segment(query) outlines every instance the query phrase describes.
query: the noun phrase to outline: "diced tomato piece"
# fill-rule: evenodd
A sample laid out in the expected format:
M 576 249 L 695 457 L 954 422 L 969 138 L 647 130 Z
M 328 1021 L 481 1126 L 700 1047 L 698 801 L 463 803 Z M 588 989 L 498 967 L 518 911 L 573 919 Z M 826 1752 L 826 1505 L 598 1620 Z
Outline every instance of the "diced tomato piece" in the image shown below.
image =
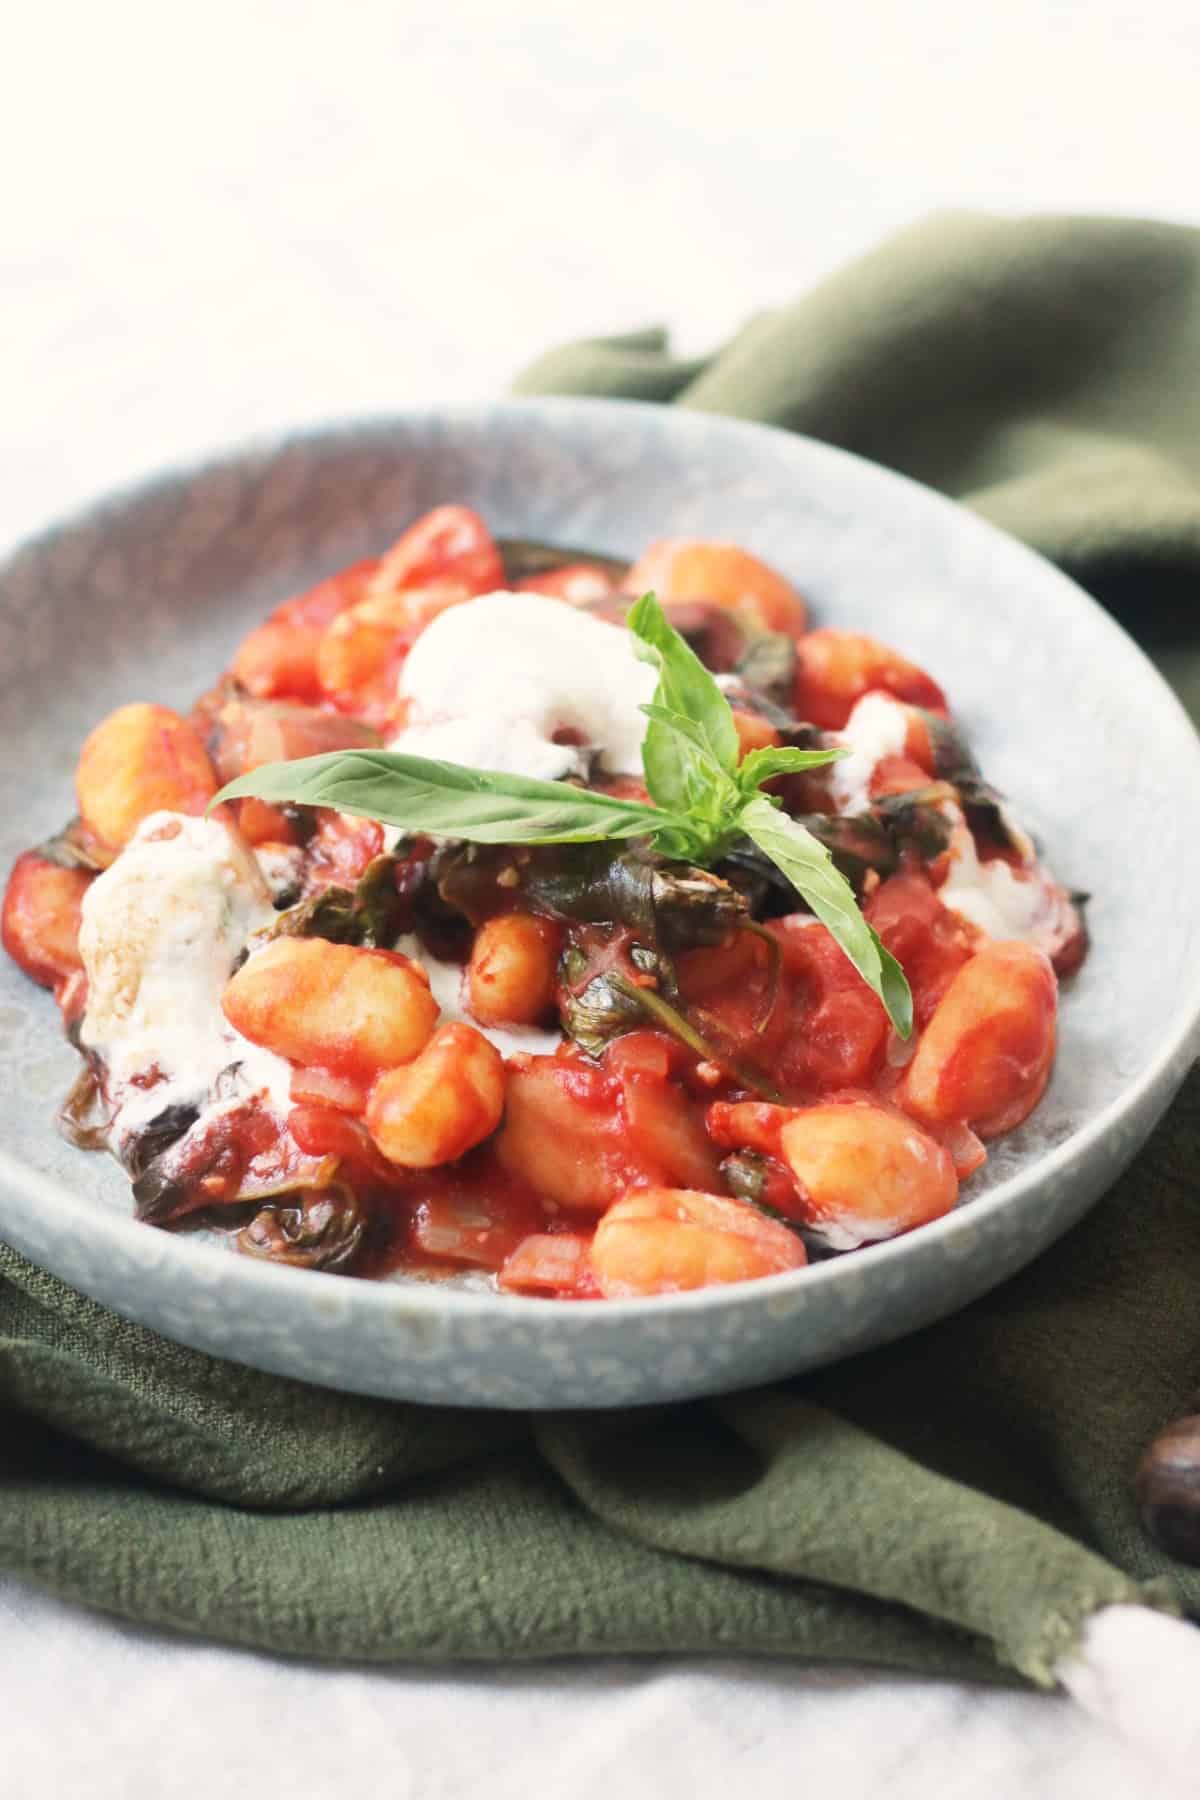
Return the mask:
M 624 1081 L 641 1078 L 665 1081 L 678 1069 L 684 1059 L 680 1046 L 663 1033 L 646 1030 L 630 1032 L 614 1040 L 605 1052 L 605 1067 Z
M 473 594 L 483 594 L 504 587 L 504 573 L 501 555 L 484 521 L 476 512 L 462 505 L 443 505 L 429 511 L 408 528 L 383 556 L 371 584 L 373 592 L 409 590 L 451 584 L 464 586 Z
M 883 757 L 876 765 L 871 775 L 869 791 L 871 799 L 879 799 L 928 787 L 931 780 L 929 772 L 907 755 L 900 754 Z
M 781 742 L 781 734 L 763 715 L 734 705 L 731 709 L 738 740 L 739 760 L 758 748 L 777 747 Z
M 317 655 L 324 632 L 333 618 L 362 599 L 379 564 L 376 558 L 360 560 L 282 604 L 242 642 L 230 668 L 237 684 L 254 698 L 314 701 L 322 696 L 317 667 Z
M 371 862 L 383 852 L 384 829 L 375 821 L 344 814 L 328 809 L 320 809 L 317 825 L 309 846 L 310 859 L 306 873 L 306 890 L 315 893 L 331 885 L 354 886 Z
M 941 1143 L 953 1160 L 957 1177 L 960 1183 L 986 1163 L 987 1151 L 983 1141 L 963 1122 L 939 1127 L 928 1126 L 930 1134 Z
M 791 915 L 767 925 L 780 947 L 780 971 L 773 971 L 767 948 L 756 935 L 744 932 L 724 947 L 687 953 L 679 958 L 679 984 L 702 1030 L 708 1021 L 721 1039 L 790 1098 L 805 1097 L 839 1087 L 868 1085 L 882 1062 L 888 1027 L 884 1009 L 824 926 L 807 915 Z
M 250 795 L 235 802 L 238 831 L 248 844 L 296 845 L 298 838 L 292 822 L 281 809 Z
M 792 1115 L 795 1109 L 762 1102 L 714 1102 L 707 1110 L 706 1118 L 707 1128 L 714 1142 L 726 1149 L 752 1149 L 776 1158 L 781 1157 L 780 1136 L 783 1126 Z
M 958 971 L 973 953 L 974 941 L 970 928 L 941 903 L 925 875 L 905 872 L 883 882 L 865 905 L 864 914 L 892 955 L 900 962 L 912 990 L 917 1027 L 925 1026 Z
M 321 697 L 316 671 L 316 656 L 323 628 L 309 625 L 293 625 L 277 618 L 267 620 L 244 639 L 231 664 L 231 675 L 250 696 L 263 699 L 283 698 L 310 701 Z
M 800 717 L 824 729 L 841 730 L 858 700 L 876 689 L 932 712 L 946 712 L 946 697 L 937 683 L 924 671 L 891 648 L 863 634 L 826 628 L 811 633 L 799 640 L 794 707 Z
M 348 1074 L 306 1066 L 295 1066 L 289 1088 L 293 1105 L 300 1107 L 310 1105 L 331 1107 L 352 1114 L 360 1114 L 365 1111 L 370 1089 L 370 1081 L 359 1080 Z
M 31 850 L 19 856 L 10 874 L 4 900 L 0 932 L 5 950 L 31 979 L 43 986 L 58 990 L 82 968 L 78 945 L 82 900 L 93 876 L 83 869 L 64 868 Z
M 730 1001 L 740 997 L 750 1014 L 758 1012 L 766 995 L 770 971 L 770 948 L 755 932 L 740 930 L 731 934 L 726 943 L 682 952 L 676 959 L 676 972 L 681 994 L 690 1005 L 703 1005 L 716 1000 L 723 1002 L 722 1018 L 733 1022 L 728 1009 Z
M 288 1117 L 288 1129 L 296 1144 L 306 1154 L 321 1158 L 334 1157 L 355 1169 L 368 1173 L 392 1188 L 402 1185 L 404 1178 L 401 1172 L 381 1156 L 363 1125 L 346 1113 L 324 1104 L 314 1105 L 307 1104 L 293 1108 Z
M 768 928 L 780 943 L 786 979 L 791 987 L 789 1034 L 779 1050 L 778 1067 L 786 1090 L 811 1088 L 821 1094 L 838 1088 L 870 1086 L 883 1061 L 889 1026 L 883 1006 L 824 926 L 794 915 L 771 922 Z
M 294 626 L 308 625 L 324 629 L 337 615 L 362 599 L 379 566 L 379 559 L 372 557 L 355 562 L 280 605 L 270 617 Z
M 220 707 L 209 739 L 210 749 L 220 780 L 224 783 L 270 762 L 293 760 L 334 751 L 378 746 L 379 735 L 362 721 L 309 706 L 265 700 L 233 698 Z
M 578 1234 L 537 1232 L 523 1239 L 505 1260 L 498 1274 L 498 1285 L 502 1291 L 561 1297 L 583 1297 L 600 1292 L 590 1268 L 590 1237 Z
M 423 1179 L 411 1226 L 410 1244 L 420 1255 L 434 1261 L 460 1263 L 497 1270 L 543 1222 L 542 1210 L 530 1195 L 498 1179 L 489 1158 L 478 1165 L 462 1165 Z

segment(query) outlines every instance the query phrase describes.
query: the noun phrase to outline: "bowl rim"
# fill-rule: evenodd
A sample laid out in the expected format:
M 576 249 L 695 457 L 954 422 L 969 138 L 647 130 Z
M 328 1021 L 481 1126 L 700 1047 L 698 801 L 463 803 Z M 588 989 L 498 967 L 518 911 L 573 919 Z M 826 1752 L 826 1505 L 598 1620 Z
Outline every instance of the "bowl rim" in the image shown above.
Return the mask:
M 157 1228 L 79 1194 L 0 1147 L 0 1182 L 36 1206 L 46 1202 L 102 1249 L 127 1252 L 129 1227 L 157 1233 L 156 1274 L 166 1263 L 185 1278 L 233 1272 L 241 1294 L 324 1296 L 329 1310 L 374 1311 L 381 1326 L 453 1313 L 459 1320 L 518 1323 L 552 1313 L 566 1331 L 591 1331 L 602 1318 L 617 1327 L 693 1312 L 719 1312 L 796 1297 L 821 1287 L 855 1280 L 864 1269 L 892 1270 L 937 1244 L 945 1248 L 970 1239 L 983 1219 L 1017 1205 L 1031 1190 L 1058 1176 L 1165 1091 L 1175 1070 L 1200 1053 L 1200 963 L 1197 959 L 1157 1048 L 1147 1064 L 1101 1111 L 989 1190 L 927 1225 L 857 1251 L 753 1281 L 645 1297 L 565 1303 L 544 1297 L 465 1290 L 434 1281 L 397 1282 L 291 1268 L 234 1256 L 228 1248 Z M 594 395 L 537 395 L 478 402 L 422 406 L 303 422 L 160 466 L 119 486 L 0 550 L 0 579 L 23 559 L 78 531 L 103 529 L 114 516 L 152 500 L 156 495 L 220 472 L 265 463 L 302 444 L 310 451 L 368 436 L 435 424 L 487 434 L 499 420 L 644 419 L 698 439 L 716 429 L 751 442 L 772 438 L 783 456 L 794 450 L 905 488 L 928 515 L 954 521 L 952 528 L 1002 552 L 1017 573 L 1022 560 L 1039 582 L 1056 586 L 1060 604 L 1105 630 L 1124 656 L 1134 656 L 1157 689 L 1159 709 L 1177 731 L 1200 797 L 1200 737 L 1177 696 L 1135 640 L 1081 586 L 1040 553 L 960 503 L 909 476 L 822 440 L 764 423 L 689 408 Z

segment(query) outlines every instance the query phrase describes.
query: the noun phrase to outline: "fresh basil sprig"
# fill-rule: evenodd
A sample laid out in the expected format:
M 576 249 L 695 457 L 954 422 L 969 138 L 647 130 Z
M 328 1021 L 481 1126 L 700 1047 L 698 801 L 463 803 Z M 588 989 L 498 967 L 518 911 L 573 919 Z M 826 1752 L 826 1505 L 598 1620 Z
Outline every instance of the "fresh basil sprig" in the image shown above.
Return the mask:
M 739 837 L 749 837 L 786 877 L 833 936 L 862 977 L 880 997 L 896 1030 L 906 1040 L 911 1034 L 914 1010 L 905 974 L 861 914 L 850 885 L 835 866 L 828 849 L 759 788 L 777 775 L 823 766 L 846 753 L 840 750 L 808 751 L 787 747 L 754 750 L 739 761 L 739 743 L 731 707 L 716 681 L 668 620 L 653 594 L 645 594 L 629 611 L 626 622 L 635 637 L 639 656 L 659 667 L 659 684 L 653 702 L 641 709 L 651 718 L 642 749 L 647 786 L 654 799 L 688 813 L 690 842 L 663 846 L 696 862 L 713 861 Z
M 907 1039 L 912 1031 L 912 1000 L 903 972 L 861 914 L 851 888 L 822 844 L 760 789 L 772 777 L 824 766 L 846 751 L 763 748 L 741 758 L 734 715 L 720 686 L 668 620 L 652 594 L 645 594 L 626 615 L 640 656 L 658 668 L 659 682 L 652 702 L 641 709 L 649 719 L 643 743 L 644 774 L 652 805 L 599 793 L 566 782 L 542 781 L 383 750 L 357 749 L 264 765 L 228 783 L 211 804 L 242 797 L 337 808 L 413 832 L 490 844 L 570 844 L 644 836 L 667 856 L 703 865 L 717 861 L 746 836 L 776 865 L 830 932 L 868 985 L 879 995 L 898 1034 Z

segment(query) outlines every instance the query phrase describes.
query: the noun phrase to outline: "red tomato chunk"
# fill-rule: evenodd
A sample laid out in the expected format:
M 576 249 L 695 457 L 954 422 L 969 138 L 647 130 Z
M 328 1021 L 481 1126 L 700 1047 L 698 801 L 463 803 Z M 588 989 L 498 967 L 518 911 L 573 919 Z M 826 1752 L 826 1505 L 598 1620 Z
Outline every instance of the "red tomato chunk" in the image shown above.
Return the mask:
M 31 851 L 20 855 L 9 877 L 3 906 L 2 939 L 5 950 L 30 978 L 47 988 L 58 989 L 83 967 L 77 950 L 82 900 L 92 878 L 85 870 L 64 868 Z

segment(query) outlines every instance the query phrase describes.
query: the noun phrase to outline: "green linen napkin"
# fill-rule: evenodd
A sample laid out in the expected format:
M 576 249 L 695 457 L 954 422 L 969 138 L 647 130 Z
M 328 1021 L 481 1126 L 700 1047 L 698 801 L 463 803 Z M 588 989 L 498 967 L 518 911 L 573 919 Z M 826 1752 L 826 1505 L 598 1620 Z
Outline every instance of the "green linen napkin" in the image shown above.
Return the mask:
M 0 1249 L 0 1566 L 114 1613 L 288 1653 L 365 1659 L 503 1657 L 614 1651 L 751 1651 L 1048 1682 L 1087 1618 L 1109 1602 L 1147 1600 L 1200 1613 L 1200 1573 L 1170 1563 L 1138 1528 L 1130 1476 L 1143 1444 L 1200 1383 L 1200 1081 L 1194 1075 L 1149 1148 L 1093 1215 L 1031 1269 L 949 1321 L 885 1349 L 763 1392 L 645 1413 L 532 1417 L 441 1412 L 333 1394 L 216 1362 L 119 1319 Z M 1132 221 L 950 217 L 913 229 L 791 306 L 764 315 L 709 360 L 676 362 L 657 331 L 553 351 L 521 379 L 522 392 L 588 392 L 672 401 L 798 428 L 882 460 L 967 501 L 1077 574 L 1150 645 L 1194 706 L 1200 706 L 1200 618 L 1192 617 L 1200 551 L 1200 233 Z

